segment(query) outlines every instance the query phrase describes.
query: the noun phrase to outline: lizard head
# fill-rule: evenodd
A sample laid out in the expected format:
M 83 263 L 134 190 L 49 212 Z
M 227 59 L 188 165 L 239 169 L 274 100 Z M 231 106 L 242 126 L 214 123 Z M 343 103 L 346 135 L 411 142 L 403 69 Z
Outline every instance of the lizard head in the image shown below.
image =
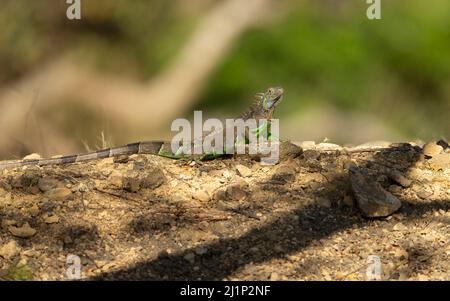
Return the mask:
M 259 93 L 255 94 L 255 101 L 250 110 L 245 113 L 242 118 L 246 119 L 250 118 L 254 118 L 258 120 L 261 119 L 272 119 L 273 117 L 276 106 L 280 103 L 283 97 L 284 93 L 284 89 L 280 87 L 270 87 L 267 91 L 263 93 Z
M 284 93 L 284 89 L 281 87 L 271 87 L 264 93 L 260 93 L 256 94 L 257 99 L 259 99 L 261 103 L 262 107 L 265 111 L 270 111 L 274 109 L 278 103 L 282 100 Z

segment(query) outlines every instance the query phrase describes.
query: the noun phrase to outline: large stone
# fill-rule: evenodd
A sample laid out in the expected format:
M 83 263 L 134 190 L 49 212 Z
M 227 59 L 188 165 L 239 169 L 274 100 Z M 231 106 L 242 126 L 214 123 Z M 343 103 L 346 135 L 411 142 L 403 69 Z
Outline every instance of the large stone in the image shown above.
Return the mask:
M 303 149 L 299 146 L 290 142 L 284 141 L 285 142 L 280 142 L 279 148 L 279 152 L 280 160 L 283 161 L 288 159 L 295 158 L 299 156 L 303 153 Z
M 401 201 L 389 192 L 383 189 L 379 183 L 375 181 L 371 181 L 359 171 L 358 167 L 352 167 L 349 171 L 352 191 L 358 205 L 364 215 L 368 217 L 385 217 L 390 215 L 396 211 L 401 207 Z

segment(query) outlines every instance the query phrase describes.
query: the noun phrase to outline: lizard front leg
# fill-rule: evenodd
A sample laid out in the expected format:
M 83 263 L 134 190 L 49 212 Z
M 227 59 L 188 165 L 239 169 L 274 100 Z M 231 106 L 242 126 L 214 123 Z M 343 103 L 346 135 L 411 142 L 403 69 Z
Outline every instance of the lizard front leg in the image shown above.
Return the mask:
M 163 144 L 159 150 L 157 154 L 157 155 L 168 158 L 175 159 L 180 159 L 185 158 L 185 155 L 183 151 L 183 147 L 180 147 L 174 154 L 171 150 L 167 150 L 165 144 Z

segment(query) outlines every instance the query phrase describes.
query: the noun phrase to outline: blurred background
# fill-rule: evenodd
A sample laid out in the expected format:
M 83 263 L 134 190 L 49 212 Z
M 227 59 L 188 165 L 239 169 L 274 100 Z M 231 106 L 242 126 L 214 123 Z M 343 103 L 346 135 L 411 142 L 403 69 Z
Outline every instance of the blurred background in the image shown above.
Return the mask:
M 319 142 L 325 139 L 340 144 L 358 144 L 374 140 L 401 141 L 444 139 L 450 137 L 450 1 L 446 0 L 382 0 L 382 20 L 367 20 L 367 1 L 307 0 L 133 0 L 81 0 L 81 20 L 67 20 L 66 13 L 68 6 L 65 1 L 45 0 L 0 0 L 0 159 L 17 158 L 36 152 L 44 156 L 76 152 L 136 141 L 171 137 L 170 124 L 174 118 L 193 118 L 193 109 L 202 109 L 205 117 L 231 118 L 239 115 L 253 101 L 253 94 L 273 85 L 282 85 L 287 93 L 277 112 L 281 125 L 280 134 L 282 138 L 298 141 L 313 140 Z

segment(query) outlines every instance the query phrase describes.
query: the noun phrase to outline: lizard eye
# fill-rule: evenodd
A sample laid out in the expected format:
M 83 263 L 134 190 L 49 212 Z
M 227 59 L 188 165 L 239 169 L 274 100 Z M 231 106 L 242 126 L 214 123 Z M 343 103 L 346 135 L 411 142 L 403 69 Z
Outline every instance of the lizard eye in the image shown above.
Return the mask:
M 268 91 L 271 95 L 272 94 L 274 93 L 274 89 L 273 88 L 269 88 Z

